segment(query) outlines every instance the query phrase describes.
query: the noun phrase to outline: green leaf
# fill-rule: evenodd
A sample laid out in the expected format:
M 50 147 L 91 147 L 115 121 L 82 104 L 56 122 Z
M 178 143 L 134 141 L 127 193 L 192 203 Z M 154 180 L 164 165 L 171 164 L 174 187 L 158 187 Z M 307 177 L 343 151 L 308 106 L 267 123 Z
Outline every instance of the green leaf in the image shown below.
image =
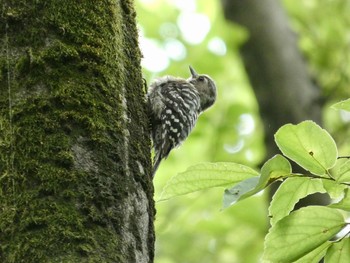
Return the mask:
M 339 109 L 341 110 L 350 111 L 350 99 L 346 99 L 348 100 L 344 100 L 332 105 L 331 108 L 339 110 Z
M 295 263 L 319 263 L 326 253 L 328 248 L 332 245 L 332 242 L 327 241 L 306 255 L 294 262 Z
M 239 200 L 241 200 L 255 194 L 259 192 L 265 188 L 270 184 L 275 181 L 281 178 L 283 178 L 291 174 L 292 170 L 291 165 L 287 159 L 281 155 L 277 154 L 264 163 L 264 164 L 261 169 L 261 176 L 259 177 L 259 181 L 256 186 L 253 190 L 243 195 L 242 196 Z
M 320 246 L 322 245 L 336 235 L 346 224 L 343 216 L 338 210 L 326 207 L 316 206 L 309 206 L 293 212 L 279 221 L 273 226 L 270 229 L 265 240 L 265 248 L 263 256 L 263 260 L 270 262 L 293 262 L 301 258 Z
M 324 194 L 325 190 L 321 179 L 312 179 L 308 177 L 293 177 L 285 180 L 280 186 L 274 195 L 269 208 L 269 212 L 271 219 L 271 225 L 273 225 L 281 219 L 289 214 L 293 209 L 296 203 L 301 199 L 313 193 L 319 192 Z
M 350 239 L 348 238 L 343 238 L 341 241 L 335 242 L 332 245 L 328 250 L 326 255 L 325 258 L 325 263 L 330 263 L 337 262 L 342 263 L 342 262 L 346 263 L 350 262 Z
M 232 163 L 202 163 L 190 167 L 185 171 L 174 176 L 169 180 L 164 188 L 159 201 L 166 200 L 173 197 L 186 194 L 205 189 L 216 187 L 227 187 L 238 183 L 246 179 L 259 175 L 259 173 L 251 168 L 240 164 Z
M 323 186 L 329 196 L 333 199 L 341 198 L 344 194 L 344 190 L 348 187 L 346 185 L 338 183 L 338 182 L 331 180 L 323 180 Z
M 331 173 L 334 179 L 339 182 L 350 182 L 350 160 L 346 159 L 338 159 L 334 167 L 332 168 Z
M 323 129 L 315 123 L 311 121 L 304 121 L 297 125 L 288 124 L 281 127 L 275 134 L 275 140 L 279 148 L 283 154 L 294 161 L 305 169 L 316 175 L 323 175 L 327 174 L 327 170 L 333 167 L 337 158 L 337 150 L 336 145 L 333 139 L 327 131 Z
M 291 164 L 290 163 L 286 158 L 279 154 L 277 154 L 266 162 L 263 166 L 261 170 L 261 180 L 259 183 L 259 185 L 263 183 L 263 185 L 266 185 L 266 181 L 267 182 L 272 179 L 277 179 L 282 178 L 291 174 L 292 172 Z
M 350 191 L 348 187 L 346 190 L 345 188 L 345 193 L 343 198 L 337 203 L 334 203 L 330 205 L 328 206 L 330 207 L 345 210 L 350 212 Z
M 224 209 L 229 207 L 236 203 L 237 201 L 242 200 L 241 197 L 247 193 L 252 192 L 252 191 L 256 186 L 259 180 L 259 177 L 251 177 L 239 183 L 233 187 L 225 190 L 223 200 L 223 207 Z
M 280 178 L 290 175 L 292 171 L 291 166 L 288 160 L 283 156 L 278 154 L 273 157 L 266 162 L 263 166 L 261 170 L 261 176 L 259 177 L 249 178 L 241 182 L 230 189 L 225 190 L 223 201 L 223 208 L 226 208 L 259 192 L 265 188 L 271 183 Z

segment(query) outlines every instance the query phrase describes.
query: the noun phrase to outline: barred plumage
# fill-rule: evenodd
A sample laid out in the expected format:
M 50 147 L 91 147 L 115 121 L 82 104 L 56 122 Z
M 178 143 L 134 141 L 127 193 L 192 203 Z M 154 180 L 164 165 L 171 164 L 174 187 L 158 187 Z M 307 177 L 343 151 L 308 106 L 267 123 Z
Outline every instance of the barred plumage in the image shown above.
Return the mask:
M 150 115 L 151 133 L 155 155 L 153 170 L 154 175 L 162 159 L 167 158 L 171 150 L 181 144 L 188 136 L 196 123 L 198 116 L 215 102 L 216 96 L 216 87 L 214 82 L 209 76 L 197 74 L 194 69 L 190 66 L 191 76 L 188 80 L 169 76 L 162 77 L 156 80 L 150 85 L 147 96 Z

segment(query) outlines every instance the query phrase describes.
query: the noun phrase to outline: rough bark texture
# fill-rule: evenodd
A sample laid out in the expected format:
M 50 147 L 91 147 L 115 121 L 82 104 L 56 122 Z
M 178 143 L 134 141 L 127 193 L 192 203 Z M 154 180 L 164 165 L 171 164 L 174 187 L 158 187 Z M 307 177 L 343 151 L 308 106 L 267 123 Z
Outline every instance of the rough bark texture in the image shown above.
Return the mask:
M 248 31 L 249 36 L 248 40 L 241 49 L 241 53 L 245 67 L 259 104 L 260 112 L 264 124 L 267 155 L 268 159 L 279 152 L 274 140 L 274 134 L 280 127 L 287 123 L 296 124 L 304 120 L 309 119 L 321 124 L 321 106 L 320 91 L 309 74 L 307 66 L 298 48 L 297 40 L 288 23 L 288 18 L 278 0 L 221 0 L 224 12 L 226 18 L 245 27 Z M 327 203 L 327 199 L 318 195 L 313 195 L 304 202 L 299 203 L 300 207 L 309 203 Z M 302 172 L 299 167 L 294 167 L 293 172 Z
M 20 1 L 1 0 L 0 27 L 0 251 L 0 262 L 153 262 L 154 244 L 153 221 L 154 217 L 153 188 L 150 178 L 150 148 L 147 119 L 143 97 L 141 69 L 133 4 L 131 0 L 76 1 L 54 0 Z

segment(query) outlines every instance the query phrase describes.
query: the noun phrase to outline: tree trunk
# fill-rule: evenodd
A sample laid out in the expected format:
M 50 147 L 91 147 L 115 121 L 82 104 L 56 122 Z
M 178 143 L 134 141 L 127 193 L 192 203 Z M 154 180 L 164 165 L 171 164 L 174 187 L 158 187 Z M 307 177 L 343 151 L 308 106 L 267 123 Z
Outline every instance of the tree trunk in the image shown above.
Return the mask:
M 266 139 L 269 156 L 277 151 L 273 135 L 281 126 L 287 123 L 297 123 L 306 119 L 311 119 L 319 123 L 321 122 L 320 91 L 314 84 L 312 79 L 308 73 L 307 66 L 300 53 L 295 35 L 291 30 L 288 23 L 288 18 L 277 0 L 247 0 L 243 1 L 237 0 L 222 0 L 224 10 L 226 18 L 243 26 L 248 30 L 249 36 L 248 40 L 242 48 L 241 53 L 249 78 L 257 98 L 266 133 Z
M 321 107 L 320 90 L 315 84 L 308 72 L 307 66 L 298 48 L 296 36 L 290 28 L 288 18 L 283 9 L 277 0 L 221 0 L 225 16 L 229 20 L 237 23 L 243 26 L 248 30 L 249 38 L 242 48 L 241 53 L 245 67 L 259 104 L 260 112 L 264 124 L 266 145 L 268 158 L 279 152 L 274 139 L 274 134 L 280 127 L 287 123 L 291 123 L 296 124 L 304 120 L 309 119 L 321 124 Z M 325 199 L 319 195 L 312 195 L 307 202 L 315 203 L 327 203 L 328 199 Z M 294 167 L 293 172 L 302 172 L 299 167 Z
M 0 31 L 1 45 L 0 54 L 0 262 L 153 262 L 154 252 L 154 235 L 153 222 L 154 216 L 153 187 L 150 177 L 151 164 L 147 114 L 145 105 L 134 11 L 132 0 L 79 1 L 75 2 L 55 0 L 19 1 L 1 0 Z

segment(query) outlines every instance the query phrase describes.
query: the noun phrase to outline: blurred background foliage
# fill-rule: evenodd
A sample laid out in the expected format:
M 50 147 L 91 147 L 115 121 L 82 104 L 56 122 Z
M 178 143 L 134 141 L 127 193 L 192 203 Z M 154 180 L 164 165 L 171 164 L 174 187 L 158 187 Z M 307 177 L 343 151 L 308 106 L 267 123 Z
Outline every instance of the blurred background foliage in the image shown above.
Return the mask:
M 154 78 L 165 75 L 172 75 L 186 78 L 190 76 L 188 65 L 192 66 L 200 73 L 209 74 L 216 82 L 218 89 L 218 96 L 216 104 L 200 117 L 195 129 L 182 146 L 171 153 L 168 159 L 161 164 L 154 180 L 155 188 L 155 201 L 159 198 L 165 183 L 174 175 L 185 170 L 190 165 L 207 161 L 214 162 L 225 161 L 241 163 L 257 168 L 268 157 L 265 153 L 263 125 L 259 115 L 259 108 L 239 54 L 239 49 L 248 36 L 245 29 L 225 20 L 220 2 L 215 0 L 135 0 L 140 38 L 140 46 L 143 54 L 142 67 L 147 83 L 151 83 Z M 217 188 L 157 203 L 156 232 L 156 263 L 258 262 L 263 248 L 263 240 L 268 228 L 267 208 L 268 204 L 266 194 L 262 194 L 246 200 L 227 210 L 221 211 L 223 189 Z M 350 97 L 350 0 L 285 0 L 281 2 L 289 16 L 291 26 L 298 37 L 301 51 L 308 63 L 310 74 L 321 88 L 325 106 L 323 110 L 324 121 L 323 125 L 335 136 L 340 149 L 340 154 L 349 155 L 350 151 L 349 141 L 350 135 L 349 128 L 350 116 L 345 113 L 329 109 L 330 104 Z

